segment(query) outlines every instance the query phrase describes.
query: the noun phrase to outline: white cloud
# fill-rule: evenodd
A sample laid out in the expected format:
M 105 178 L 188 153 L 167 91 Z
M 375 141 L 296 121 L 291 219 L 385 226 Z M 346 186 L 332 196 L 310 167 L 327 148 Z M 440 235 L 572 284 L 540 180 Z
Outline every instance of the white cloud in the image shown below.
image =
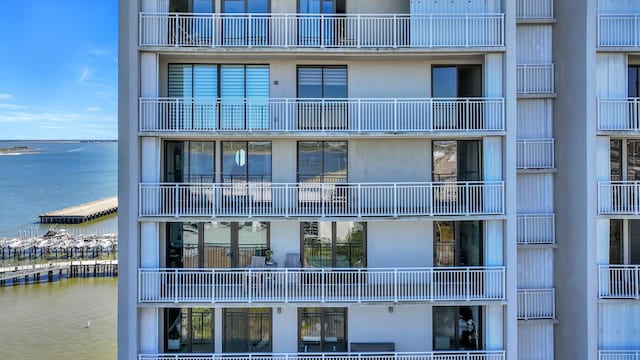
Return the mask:
M 0 111 L 0 123 L 15 123 L 20 122 L 43 123 L 64 123 L 69 124 L 68 128 L 72 129 L 76 127 L 80 124 L 95 123 L 112 124 L 116 127 L 117 121 L 117 117 L 114 115 L 109 115 L 97 113 L 68 113 L 48 112 L 26 111 Z
M 4 104 L 0 103 L 0 110 L 22 110 L 28 108 L 25 106 L 10 104 Z
M 13 98 L 13 95 L 12 94 L 4 93 L 0 93 L 0 100 L 7 100 Z
M 91 69 L 87 66 L 86 65 L 83 69 L 81 74 L 77 81 L 80 83 L 82 83 L 88 79 L 92 74 L 93 73 Z
M 102 110 L 101 108 L 97 107 L 89 107 L 85 108 L 85 111 L 94 112 L 101 112 Z
M 103 48 L 95 47 L 91 46 L 87 51 L 90 55 L 97 56 L 99 57 L 108 55 L 112 52 L 110 50 Z

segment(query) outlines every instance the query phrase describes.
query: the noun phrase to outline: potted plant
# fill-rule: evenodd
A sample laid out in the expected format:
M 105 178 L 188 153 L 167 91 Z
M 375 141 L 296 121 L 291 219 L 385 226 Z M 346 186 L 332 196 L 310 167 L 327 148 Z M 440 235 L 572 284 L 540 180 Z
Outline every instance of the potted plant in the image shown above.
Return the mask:
M 273 259 L 274 251 L 269 249 L 265 249 L 264 252 L 265 260 L 266 264 L 271 265 L 273 265 Z
M 174 327 L 168 332 L 168 345 L 167 343 L 168 350 L 179 350 L 180 348 L 181 343 L 180 334 L 178 330 Z

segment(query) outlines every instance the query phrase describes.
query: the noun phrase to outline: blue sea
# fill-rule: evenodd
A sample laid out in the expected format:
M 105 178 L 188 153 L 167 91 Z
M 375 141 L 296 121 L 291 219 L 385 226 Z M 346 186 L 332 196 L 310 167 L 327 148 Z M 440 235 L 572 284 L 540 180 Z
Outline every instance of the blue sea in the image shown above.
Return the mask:
M 117 195 L 117 142 L 46 141 L 0 141 L 0 148 L 7 148 L 15 146 L 28 146 L 34 149 L 30 152 L 7 155 L 0 154 L 0 237 L 14 237 L 37 232 L 42 235 L 50 225 L 40 225 L 38 216 L 43 213 Z M 113 216 L 104 220 L 99 220 L 78 226 L 59 225 L 75 232 L 97 233 L 117 232 L 117 219 Z

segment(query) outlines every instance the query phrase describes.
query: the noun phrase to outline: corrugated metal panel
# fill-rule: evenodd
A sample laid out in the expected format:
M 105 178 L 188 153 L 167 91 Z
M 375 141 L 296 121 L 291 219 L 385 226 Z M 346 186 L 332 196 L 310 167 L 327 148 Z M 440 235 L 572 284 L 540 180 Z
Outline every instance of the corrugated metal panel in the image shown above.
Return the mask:
M 609 53 L 598 53 L 596 59 L 597 69 L 596 73 L 597 79 L 597 97 L 627 97 L 627 60 L 625 54 Z
M 518 248 L 518 288 L 524 289 L 549 288 L 553 288 L 553 249 L 549 248 Z
M 553 213 L 553 174 L 517 174 L 517 212 L 521 214 L 538 213 Z
M 518 322 L 518 360 L 550 360 L 554 359 L 554 345 L 553 324 L 548 322 L 531 321 L 527 322 Z
M 517 28 L 517 64 L 547 64 L 552 62 L 552 26 L 548 25 L 519 25 Z
M 598 8 L 599 12 L 604 13 L 629 13 L 636 12 L 640 11 L 640 2 L 637 0 L 599 0 L 598 4 Z
M 599 304 L 599 348 L 604 349 L 636 349 L 640 348 L 640 302 L 636 301 L 626 301 L 611 303 L 608 302 Z
M 449 14 L 472 13 L 484 13 L 499 12 L 500 8 L 500 0 L 475 0 L 471 1 L 467 0 L 449 0 L 445 1 L 439 0 L 411 0 L 410 7 L 411 14 Z
M 552 123 L 553 109 L 553 101 L 549 99 L 519 99 L 517 103 L 517 109 L 518 113 L 517 118 L 517 139 L 548 138 L 553 137 Z

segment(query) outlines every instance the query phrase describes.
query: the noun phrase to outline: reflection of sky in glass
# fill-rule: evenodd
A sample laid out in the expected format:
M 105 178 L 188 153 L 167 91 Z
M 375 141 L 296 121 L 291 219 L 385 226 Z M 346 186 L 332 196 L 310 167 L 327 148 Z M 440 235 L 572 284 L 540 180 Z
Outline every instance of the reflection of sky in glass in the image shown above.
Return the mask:
M 433 92 L 432 96 L 436 98 L 453 98 L 457 97 L 457 71 L 455 67 L 434 67 L 432 73 L 433 78 L 432 80 L 433 88 Z

